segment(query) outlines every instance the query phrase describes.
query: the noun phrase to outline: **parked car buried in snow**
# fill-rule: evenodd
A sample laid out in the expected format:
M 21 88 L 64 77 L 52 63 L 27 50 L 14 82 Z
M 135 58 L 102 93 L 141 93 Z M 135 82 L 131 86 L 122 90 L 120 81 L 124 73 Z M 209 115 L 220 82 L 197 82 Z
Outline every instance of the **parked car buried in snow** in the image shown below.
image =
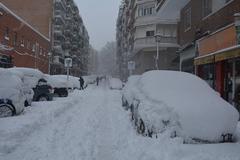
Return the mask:
M 26 102 L 28 97 L 24 93 L 23 83 L 21 79 L 19 77 L 4 69 L 1 69 L 0 72 L 0 116 L 1 118 L 20 114 L 24 109 L 25 105 Z
M 39 101 L 48 100 L 48 101 L 52 100 L 53 95 L 53 91 L 51 86 L 49 85 L 44 77 L 44 74 L 40 71 L 36 69 L 26 68 L 17 67 L 13 68 L 9 68 L 8 70 L 11 72 L 17 74 L 15 75 L 19 75 L 19 73 L 23 75 L 23 78 L 24 88 L 32 89 L 34 92 L 33 96 L 32 101 Z
M 199 141 L 202 142 L 206 141 L 210 142 L 231 141 L 236 128 L 239 117 L 239 114 L 235 108 L 220 97 L 218 93 L 211 89 L 207 83 L 194 75 L 182 72 L 168 71 L 149 71 L 138 77 L 130 78 L 123 90 L 123 104 L 126 108 L 131 110 L 131 115 L 138 132 L 144 135 L 152 136 L 163 132 L 168 133 L 170 137 L 182 137 L 187 142 Z
M 109 81 L 109 85 L 110 89 L 121 90 L 123 88 L 123 84 L 121 80 L 117 78 L 110 78 Z
M 77 77 L 71 76 L 67 77 L 67 75 L 45 75 L 46 78 L 49 84 L 53 87 L 54 91 L 54 95 L 58 96 L 59 97 L 67 97 L 68 95 L 68 91 L 74 89 L 79 89 L 80 87 L 79 78 Z

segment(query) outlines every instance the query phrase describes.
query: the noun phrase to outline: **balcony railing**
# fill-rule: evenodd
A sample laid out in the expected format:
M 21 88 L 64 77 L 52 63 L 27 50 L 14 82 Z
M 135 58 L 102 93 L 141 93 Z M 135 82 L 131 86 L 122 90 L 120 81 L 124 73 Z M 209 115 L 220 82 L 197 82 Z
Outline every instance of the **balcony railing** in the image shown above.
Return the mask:
M 145 38 L 141 38 L 135 39 L 134 44 L 134 49 L 142 49 L 147 48 L 156 47 L 157 41 L 156 43 L 156 38 L 154 37 L 143 37 Z M 177 41 L 176 37 L 161 37 L 159 43 L 159 47 L 177 47 L 178 45 L 177 46 Z

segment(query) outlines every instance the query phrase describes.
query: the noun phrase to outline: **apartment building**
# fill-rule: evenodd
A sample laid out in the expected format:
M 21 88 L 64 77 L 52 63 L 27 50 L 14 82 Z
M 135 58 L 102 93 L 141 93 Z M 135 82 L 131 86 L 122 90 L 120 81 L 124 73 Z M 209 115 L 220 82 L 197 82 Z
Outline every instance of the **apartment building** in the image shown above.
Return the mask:
M 221 95 L 224 98 L 231 103 L 239 106 L 235 100 L 236 93 L 238 95 L 240 84 L 240 50 L 238 38 L 239 36 L 239 19 L 237 23 L 237 15 L 239 15 L 240 9 L 240 0 L 192 0 L 181 10 L 181 20 L 179 24 L 179 42 L 181 46 L 182 68 L 186 66 L 194 66 L 197 75 L 207 81 L 211 87 L 217 90 Z
M 53 26 L 52 31 L 53 31 L 52 40 L 52 44 L 53 48 L 52 53 L 53 53 L 52 60 L 51 74 L 62 74 L 65 72 L 64 63 L 64 59 L 67 57 L 71 57 L 73 60 L 73 68 L 71 68 L 71 74 L 77 76 L 83 75 L 87 73 L 88 56 L 89 48 L 89 38 L 88 33 L 85 27 L 77 6 L 73 0 L 54 0 Z
M 25 0 L 21 1 L 17 0 L 1 0 L 3 4 L 13 10 L 17 15 L 23 19 L 51 41 L 50 60 L 51 65 L 50 69 L 51 74 L 64 74 L 66 71 L 64 67 L 64 59 L 68 57 L 73 58 L 73 66 L 71 69 L 71 74 L 77 76 L 82 75 L 87 73 L 87 64 L 89 48 L 89 38 L 88 33 L 85 27 L 81 17 L 77 6 L 73 0 Z
M 167 0 L 124 0 L 122 6 L 119 11 L 119 16 L 117 26 L 117 35 L 118 53 L 123 53 L 119 55 L 127 55 L 124 64 L 127 64 L 128 61 L 135 61 L 135 70 L 132 72 L 135 74 L 141 74 L 146 71 L 151 70 L 157 69 L 166 70 L 179 70 L 179 57 L 176 52 L 179 48 L 177 41 L 177 23 L 180 18 L 180 11 L 183 6 L 189 1 L 187 0 L 181 0 L 177 1 Z
M 1 3 L 0 4 L 0 59 L 0 63 L 1 67 L 7 68 L 15 66 L 20 67 L 25 67 L 36 68 L 40 70 L 45 73 L 48 73 L 48 69 L 49 63 L 48 58 L 48 54 L 50 50 L 50 40 L 45 36 L 24 20 L 18 16 L 11 10 L 7 7 Z

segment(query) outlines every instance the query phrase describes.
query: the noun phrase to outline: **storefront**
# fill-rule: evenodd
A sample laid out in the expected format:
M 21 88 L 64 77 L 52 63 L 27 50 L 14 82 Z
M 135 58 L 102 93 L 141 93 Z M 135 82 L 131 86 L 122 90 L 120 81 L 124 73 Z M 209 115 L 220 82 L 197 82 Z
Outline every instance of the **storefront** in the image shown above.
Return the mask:
M 199 40 L 198 44 L 198 48 L 199 56 L 195 58 L 194 62 L 196 69 L 196 74 L 203 79 L 213 88 L 220 93 L 222 97 L 232 104 L 236 106 L 240 111 L 240 92 L 240 45 L 237 45 L 235 27 L 232 25 L 228 26 L 223 29 L 216 32 L 209 36 Z

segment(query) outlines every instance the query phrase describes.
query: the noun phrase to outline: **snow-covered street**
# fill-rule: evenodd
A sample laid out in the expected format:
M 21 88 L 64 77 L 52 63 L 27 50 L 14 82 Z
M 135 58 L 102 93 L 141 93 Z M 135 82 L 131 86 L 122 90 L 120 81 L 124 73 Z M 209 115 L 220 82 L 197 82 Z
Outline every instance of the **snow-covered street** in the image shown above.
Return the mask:
M 6 118 L 0 120 L 0 160 L 80 160 L 165 160 L 240 160 L 240 143 L 209 144 L 205 145 L 199 144 L 183 144 L 181 138 L 170 139 L 163 135 L 157 139 L 144 137 L 137 134 L 130 120 L 129 115 L 121 106 L 121 91 L 113 90 L 109 90 L 107 86 L 91 86 L 83 91 L 75 91 L 67 98 L 59 98 L 52 102 L 46 102 L 34 103 L 33 106 L 26 109 L 24 114 L 19 116 Z

